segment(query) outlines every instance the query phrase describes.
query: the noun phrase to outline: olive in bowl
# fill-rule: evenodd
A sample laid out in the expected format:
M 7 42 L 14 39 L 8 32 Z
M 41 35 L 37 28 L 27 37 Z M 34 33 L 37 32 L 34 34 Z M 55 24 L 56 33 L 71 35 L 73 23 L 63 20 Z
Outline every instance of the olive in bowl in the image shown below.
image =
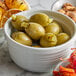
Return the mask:
M 46 26 L 54 20 L 52 19 L 50 19 L 48 15 L 43 13 L 36 13 L 38 14 L 34 14 L 33 17 L 32 15 L 29 21 L 32 22 L 38 23 L 42 25 L 44 28 Z
M 51 47 L 56 45 L 57 43 L 57 36 L 56 38 L 55 34 L 51 33 L 47 33 L 42 37 L 41 37 L 40 41 L 40 45 L 44 47 Z
M 25 30 L 28 35 L 34 40 L 39 40 L 40 38 L 41 37 L 45 35 L 45 30 L 44 29 L 40 24 L 32 22 L 26 24 L 26 23 L 27 22 L 23 23 L 22 27 L 25 27 Z
M 32 45 L 32 41 L 29 36 L 28 36 L 23 32 L 15 32 L 12 34 L 12 38 L 16 41 L 22 44 L 30 46 Z
M 24 30 L 23 26 L 22 28 L 21 25 L 23 22 L 28 22 L 28 20 L 25 16 L 19 15 L 15 16 L 17 15 L 12 15 L 12 19 L 11 22 L 13 27 L 18 30 Z
M 47 26 L 45 28 L 46 33 L 53 33 L 57 35 L 60 31 L 59 25 L 57 23 L 53 22 L 54 23 L 51 23 Z

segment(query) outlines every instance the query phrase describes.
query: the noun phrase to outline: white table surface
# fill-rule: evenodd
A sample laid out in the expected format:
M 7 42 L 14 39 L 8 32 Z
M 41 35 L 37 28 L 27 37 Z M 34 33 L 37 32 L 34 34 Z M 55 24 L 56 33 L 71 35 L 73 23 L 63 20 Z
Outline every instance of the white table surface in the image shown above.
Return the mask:
M 49 74 L 51 73 L 46 74 L 42 74 L 34 73 L 24 70 L 17 66 L 11 59 L 9 55 L 8 48 L 6 47 L 8 47 L 6 42 L 4 43 L 2 48 L 0 48 L 0 76 L 53 76 Z M 56 0 L 27 0 L 27 1 L 30 5 L 32 9 L 45 9 L 50 10 L 52 3 Z

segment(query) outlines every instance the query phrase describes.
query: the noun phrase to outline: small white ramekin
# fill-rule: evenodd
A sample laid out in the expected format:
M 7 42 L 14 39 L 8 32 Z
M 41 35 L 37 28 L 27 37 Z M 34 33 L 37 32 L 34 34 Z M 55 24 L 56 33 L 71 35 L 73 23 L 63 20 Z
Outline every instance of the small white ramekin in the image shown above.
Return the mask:
M 37 48 L 23 45 L 19 43 L 18 43 L 11 38 L 11 34 L 13 29 L 12 30 L 12 25 L 10 24 L 11 18 L 9 19 L 8 20 L 5 25 L 4 29 L 6 37 L 8 43 L 9 51 L 11 57 L 16 64 L 25 69 L 30 71 L 37 72 L 46 72 L 50 71 L 50 70 L 53 65 L 58 63 L 59 62 L 59 58 L 62 57 L 66 57 L 72 52 L 68 50 L 72 45 L 73 41 L 74 42 L 76 34 L 76 30 L 75 23 L 68 17 L 60 13 L 56 12 L 54 12 L 46 10 L 28 10 L 30 11 L 26 11 L 16 14 L 18 15 L 22 15 L 27 17 L 28 18 L 32 15 L 38 13 L 44 13 L 48 15 L 49 17 L 54 19 L 60 23 L 61 23 L 61 25 L 66 32 L 71 35 L 71 39 L 65 43 L 61 45 L 53 47 L 45 48 Z
M 67 60 L 61 62 L 57 65 L 56 66 L 54 69 L 54 71 L 59 71 L 59 67 L 61 66 L 65 67 L 69 64 L 71 63 Z
M 57 0 L 52 4 L 51 9 L 52 11 L 56 11 L 62 8 L 63 4 L 66 3 L 70 3 L 74 6 L 76 6 L 76 0 Z

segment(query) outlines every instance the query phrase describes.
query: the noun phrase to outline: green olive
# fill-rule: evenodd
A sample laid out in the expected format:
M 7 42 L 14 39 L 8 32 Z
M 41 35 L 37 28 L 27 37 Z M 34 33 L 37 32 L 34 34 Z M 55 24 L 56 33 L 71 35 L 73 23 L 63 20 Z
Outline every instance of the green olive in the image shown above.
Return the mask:
M 41 37 L 45 35 L 45 30 L 40 24 L 31 22 L 30 23 L 26 25 L 26 23 L 21 26 L 25 27 L 25 30 L 28 35 L 34 40 L 39 40 L 40 38 Z
M 70 36 L 68 34 L 64 33 L 59 33 L 57 36 L 57 45 L 63 44 L 63 43 L 67 42 L 70 38 Z
M 28 36 L 23 32 L 14 32 L 12 35 L 12 37 L 15 41 L 25 45 L 31 46 L 32 45 L 32 41 L 29 36 Z
M 53 22 L 54 23 L 51 23 L 47 26 L 45 28 L 46 33 L 54 33 L 56 35 L 59 33 L 60 29 L 59 25 L 57 23 Z
M 40 41 L 40 45 L 43 47 L 51 47 L 56 45 L 57 43 L 57 38 L 55 34 L 51 33 L 47 33 L 42 37 L 41 37 Z
M 20 25 L 24 22 L 28 22 L 28 20 L 25 16 L 19 15 L 15 16 L 17 15 L 12 15 L 12 21 L 11 22 L 13 27 L 18 30 L 24 30 L 24 28 Z
M 63 31 L 62 27 L 61 26 L 61 25 L 56 21 L 51 22 L 54 23 L 58 25 L 59 27 L 59 33 L 62 33 Z
M 60 29 L 59 33 L 62 33 L 63 31 L 61 27 L 59 25 L 59 31 Z
M 29 21 L 31 22 L 35 22 L 40 24 L 45 27 L 46 26 L 54 20 L 52 19 L 51 19 L 48 17 L 49 16 L 43 13 L 37 13 L 39 14 L 35 14 L 32 16 L 31 17 Z

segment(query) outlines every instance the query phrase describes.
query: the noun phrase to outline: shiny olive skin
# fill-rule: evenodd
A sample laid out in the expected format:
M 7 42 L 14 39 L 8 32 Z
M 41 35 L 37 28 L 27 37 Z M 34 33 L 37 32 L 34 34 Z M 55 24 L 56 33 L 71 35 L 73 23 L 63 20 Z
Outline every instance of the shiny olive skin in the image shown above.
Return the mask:
M 57 36 L 57 45 L 63 44 L 63 43 L 67 42 L 70 38 L 70 36 L 66 33 L 59 33 Z
M 20 25 L 24 22 L 28 22 L 29 21 L 25 16 L 19 15 L 15 16 L 17 15 L 13 15 L 12 18 L 12 22 L 11 20 L 12 25 L 15 29 L 23 31 L 25 29 Z
M 26 33 L 34 40 L 39 40 L 40 38 L 41 37 L 45 35 L 45 30 L 40 24 L 31 22 L 32 23 L 27 24 L 27 26 L 25 28 Z
M 40 41 L 40 45 L 43 47 L 51 47 L 56 45 L 57 43 L 57 38 L 55 34 L 51 33 L 47 33 L 42 37 L 41 37 Z
M 51 19 L 48 17 L 49 16 L 43 13 L 37 13 L 39 14 L 35 14 L 32 16 L 31 17 L 29 21 L 32 22 L 38 23 L 42 25 L 44 28 L 46 26 L 54 20 L 52 19 Z
M 59 33 L 62 33 L 63 31 L 61 27 L 59 25 Z
M 54 33 L 56 35 L 60 32 L 60 28 L 59 25 L 54 22 L 52 23 L 51 23 L 47 26 L 45 28 L 46 33 Z
M 51 23 L 54 23 L 58 25 L 59 27 L 59 33 L 62 33 L 63 31 L 63 30 L 61 26 L 58 22 L 54 21 Z
M 23 32 L 14 32 L 12 35 L 12 37 L 15 41 L 20 43 L 24 45 L 31 46 L 32 45 L 32 41 L 29 36 L 28 36 Z

